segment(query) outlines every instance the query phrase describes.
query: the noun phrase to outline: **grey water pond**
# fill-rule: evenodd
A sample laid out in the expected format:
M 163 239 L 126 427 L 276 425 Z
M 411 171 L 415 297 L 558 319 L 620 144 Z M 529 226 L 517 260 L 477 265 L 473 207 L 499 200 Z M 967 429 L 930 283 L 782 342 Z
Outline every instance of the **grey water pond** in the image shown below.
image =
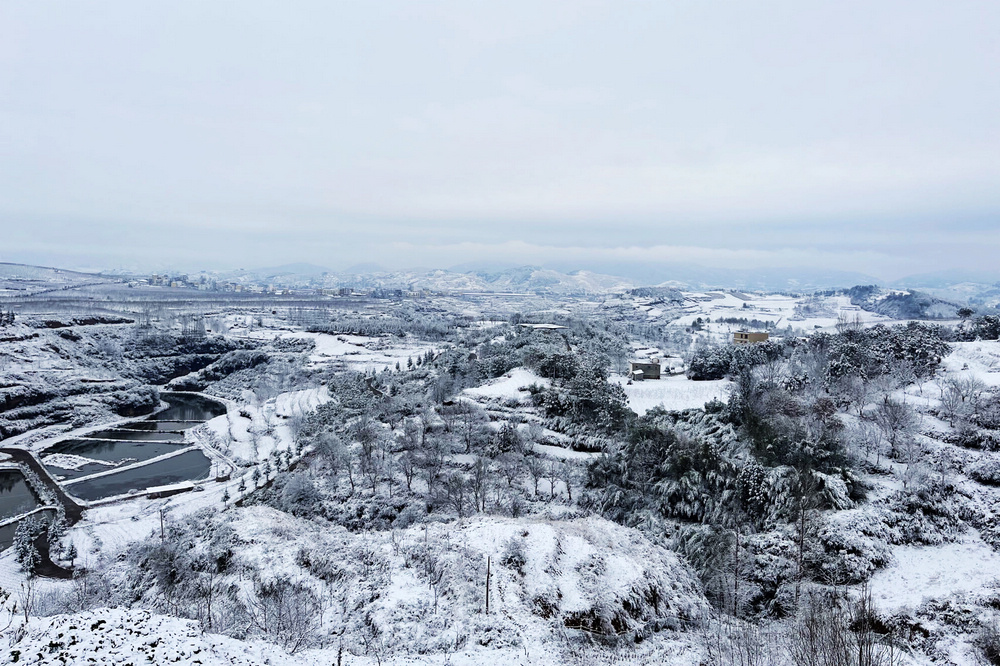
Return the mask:
M 204 478 L 208 475 L 212 463 L 203 453 L 184 441 L 184 431 L 197 426 L 207 420 L 226 413 L 225 405 L 199 395 L 168 392 L 161 394 L 161 399 L 169 405 L 166 409 L 143 420 L 131 422 L 56 443 L 43 453 L 42 461 L 48 471 L 62 481 L 66 490 L 83 500 L 92 500 L 144 489 L 148 487 Z M 52 454 L 66 454 L 90 460 L 71 469 L 46 462 L 47 456 Z M 116 467 L 130 468 L 94 478 L 97 474 L 109 472 Z M 161 460 L 157 459 L 186 449 L 191 451 Z M 137 469 L 130 466 L 147 461 L 154 461 Z
M 118 441 L 80 439 L 63 441 L 48 449 L 47 454 L 65 454 L 112 463 L 116 465 L 127 461 L 140 462 L 178 451 L 189 446 L 181 442 L 175 443 L 166 442 L 130 441 L 122 440 Z M 108 471 L 112 467 L 98 463 L 90 463 L 75 469 L 67 469 L 48 463 L 44 457 L 42 461 L 50 472 L 68 479 L 78 478 L 100 472 Z
M 227 409 L 222 403 L 199 395 L 170 392 L 165 392 L 160 394 L 162 400 L 171 406 L 167 409 L 149 417 L 148 420 L 157 421 L 180 421 L 203 422 L 226 414 Z M 188 425 L 195 426 L 195 422 Z
M 116 440 L 137 442 L 150 441 L 184 441 L 184 434 L 177 432 L 163 432 L 139 430 L 135 430 L 113 429 L 100 431 L 89 434 L 81 438 L 81 440 Z
M 40 505 L 38 499 L 26 482 L 24 476 L 20 470 L 14 469 L 2 469 L 0 473 L 0 521 L 31 511 Z
M 200 424 L 202 422 L 178 421 L 140 421 L 117 426 L 116 429 L 120 430 L 152 432 L 177 432 L 186 430 Z
M 211 469 L 211 461 L 199 450 L 193 449 L 188 452 L 141 466 L 102 476 L 89 478 L 65 484 L 64 488 L 69 494 L 86 501 L 92 501 L 112 496 L 125 494 L 132 490 L 140 491 L 149 487 L 180 482 L 207 479 Z

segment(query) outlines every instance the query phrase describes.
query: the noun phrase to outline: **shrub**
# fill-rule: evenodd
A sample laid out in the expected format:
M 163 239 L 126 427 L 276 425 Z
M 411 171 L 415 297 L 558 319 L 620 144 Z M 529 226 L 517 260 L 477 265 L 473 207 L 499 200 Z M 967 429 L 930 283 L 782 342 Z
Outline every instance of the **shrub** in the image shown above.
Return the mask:
M 993 455 L 987 454 L 967 467 L 965 471 L 968 476 L 977 482 L 989 485 L 1000 485 L 1000 457 Z
M 1000 627 L 995 620 L 985 625 L 980 631 L 975 641 L 975 643 L 980 650 L 987 663 L 996 666 L 1000 666 Z

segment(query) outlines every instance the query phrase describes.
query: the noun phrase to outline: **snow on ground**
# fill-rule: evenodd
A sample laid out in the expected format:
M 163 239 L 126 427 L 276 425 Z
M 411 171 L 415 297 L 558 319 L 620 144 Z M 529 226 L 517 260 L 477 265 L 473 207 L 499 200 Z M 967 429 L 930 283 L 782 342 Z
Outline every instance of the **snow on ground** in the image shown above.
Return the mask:
M 966 375 L 975 376 L 989 386 L 994 387 L 1000 386 L 1000 341 L 978 341 L 974 342 L 958 342 L 950 343 L 953 350 L 942 362 L 943 368 L 950 374 L 961 376 Z
M 577 451 L 562 447 L 536 443 L 531 443 L 531 448 L 535 453 L 556 459 L 588 462 L 601 455 L 600 453 Z
M 410 341 L 391 337 L 379 338 L 353 335 L 299 332 L 285 333 L 277 337 L 284 339 L 305 339 L 312 340 L 316 346 L 309 358 L 312 367 L 322 367 L 334 362 L 344 363 L 354 370 L 380 372 L 386 369 L 394 369 L 397 363 L 402 367 L 406 367 L 408 360 L 416 358 L 437 349 L 429 343 Z
M 200 664 L 204 666 L 276 664 L 309 664 L 275 646 L 261 642 L 245 642 L 214 634 L 204 633 L 197 622 L 149 613 L 141 610 L 101 609 L 90 612 L 46 618 L 32 618 L 25 637 L 10 647 L 9 656 L 10 662 L 29 664 L 169 664 Z
M 325 528 L 267 507 L 257 506 L 235 509 L 232 526 L 243 543 L 234 557 L 272 575 L 307 581 L 311 578 L 299 565 L 304 548 L 313 562 L 327 561 L 345 576 L 339 586 L 359 604 L 357 612 L 382 635 L 382 664 L 450 663 L 477 666 L 499 663 L 535 664 L 624 663 L 613 651 L 595 650 L 594 660 L 567 653 L 566 635 L 584 634 L 566 628 L 590 618 L 615 616 L 630 624 L 633 613 L 681 622 L 699 617 L 708 610 L 694 578 L 676 555 L 653 545 L 641 533 L 594 516 L 564 521 L 478 517 L 445 525 L 418 525 L 402 531 L 353 534 L 342 528 Z M 69 650 L 70 664 L 78 655 L 73 640 L 88 641 L 98 663 L 146 663 L 147 645 L 168 651 L 153 653 L 152 663 L 164 663 L 174 654 L 185 664 L 197 648 L 203 664 L 229 663 L 231 639 L 197 633 L 206 644 L 189 648 L 188 622 L 122 611 L 98 611 L 94 614 L 33 621 L 27 637 L 19 647 L 25 654 L 48 654 L 49 640 L 67 643 L 54 650 Z M 642 644 L 639 657 L 627 663 L 667 663 L 689 665 L 699 663 L 693 635 L 677 635 L 667 631 Z M 336 664 L 336 648 L 304 651 L 293 660 L 257 644 L 247 644 L 249 663 Z M 427 582 L 424 552 L 442 569 L 440 596 Z M 487 556 L 492 556 L 491 614 L 485 615 L 483 591 Z M 112 613 L 107 625 L 80 632 L 70 627 L 91 627 L 100 613 Z M 347 654 L 349 664 L 374 664 L 377 659 Z M 648 589 L 658 590 L 657 608 L 647 607 Z M 119 627 L 134 626 L 132 634 Z
M 954 595 L 980 591 L 992 586 L 1000 579 L 1000 555 L 984 542 L 973 529 L 959 541 L 936 546 L 895 546 L 892 551 L 894 560 L 892 565 L 875 573 L 870 584 L 873 599 L 879 608 L 889 611 L 917 608 L 924 601 L 932 599 L 943 599 Z
M 55 467 L 67 470 L 74 470 L 90 464 L 98 464 L 110 467 L 115 467 L 117 463 L 110 461 L 106 461 L 84 457 L 76 455 L 58 453 L 60 454 L 51 454 L 41 458 L 42 463 L 50 467 Z
M 288 449 L 292 444 L 292 434 L 288 426 L 283 421 L 289 418 L 305 416 L 318 406 L 330 400 L 330 395 L 325 387 L 316 387 L 281 394 L 261 404 L 246 404 L 239 409 L 207 421 L 202 427 L 211 434 L 209 442 L 199 437 L 201 427 L 192 433 L 204 445 L 210 446 L 213 442 L 220 446 L 224 454 L 244 463 L 254 463 L 268 457 L 273 451 Z
M 305 415 L 314 410 L 320 405 L 330 401 L 330 394 L 324 386 L 308 389 L 283 393 L 276 397 L 274 402 L 276 415 L 285 418 Z
M 665 377 L 659 380 L 649 380 L 637 381 L 629 385 L 627 377 L 615 376 L 610 380 L 622 386 L 628 399 L 628 406 L 640 416 L 656 406 L 662 406 L 668 410 L 680 410 L 692 408 L 702 408 L 705 403 L 715 399 L 726 401 L 729 395 L 729 387 L 733 384 L 728 380 L 702 381 L 692 381 L 681 375 Z
M 232 525 L 241 542 L 235 559 L 273 577 L 284 576 L 322 587 L 300 564 L 303 551 L 316 566 L 326 561 L 341 577 L 333 592 L 347 594 L 355 613 L 351 633 L 363 624 L 379 631 L 381 658 L 359 655 L 359 637 L 349 633 L 345 638 L 355 654 L 344 654 L 352 664 L 450 664 L 476 666 L 492 664 L 667 663 L 689 666 L 700 662 L 695 635 L 661 632 L 638 646 L 622 646 L 629 656 L 579 641 L 573 651 L 566 639 L 586 635 L 572 627 L 601 617 L 640 627 L 644 618 L 656 617 L 679 626 L 702 616 L 708 609 L 695 579 L 676 554 L 655 546 L 638 531 L 594 516 L 569 520 L 513 519 L 480 516 L 456 523 L 419 525 L 401 531 L 354 534 L 343 528 L 326 528 L 267 507 L 234 508 Z M 290 657 L 274 646 L 206 634 L 188 621 L 133 611 L 104 609 L 71 616 L 32 619 L 25 637 L 13 647 L 20 650 L 20 663 L 101 663 L 305 664 L 337 664 L 337 647 L 308 650 Z M 491 556 L 491 614 L 485 614 L 484 586 L 487 556 Z M 428 584 L 427 561 L 442 571 L 438 589 Z M 126 521 L 137 534 L 153 527 L 148 520 Z M 146 516 L 156 518 L 156 505 L 150 502 Z M 325 616 L 324 622 L 339 622 L 336 612 Z M 652 589 L 657 591 L 655 609 L 648 598 Z M 108 553 L 118 544 L 104 543 Z
M 685 301 L 684 314 L 672 323 L 682 326 L 690 326 L 699 318 L 708 322 L 703 328 L 721 340 L 729 339 L 732 332 L 746 328 L 740 324 L 722 323 L 720 319 L 743 319 L 770 322 L 781 329 L 789 325 L 807 332 L 818 330 L 832 331 L 841 316 L 851 321 L 858 319 L 864 324 L 892 321 L 888 317 L 863 310 L 850 302 L 850 298 L 846 296 L 806 297 L 795 297 L 777 294 L 710 292 L 684 292 Z
M 478 387 L 465 389 L 462 393 L 474 397 L 502 399 L 521 399 L 527 394 L 527 387 L 532 384 L 547 387 L 551 384 L 550 380 L 543 378 L 524 368 L 516 368 L 502 376 Z
M 475 647 L 462 650 L 415 656 L 370 656 L 347 653 L 339 656 L 336 648 L 312 649 L 290 654 L 278 646 L 258 640 L 244 641 L 217 634 L 203 632 L 196 622 L 147 612 L 142 610 L 99 609 L 76 614 L 31 619 L 25 633 L 10 649 L 6 663 L 41 664 L 93 664 L 97 666 L 155 664 L 199 664 L 203 666 L 325 666 L 340 663 L 362 666 L 494 666 L 501 664 L 524 666 L 557 666 L 565 664 L 616 664 L 693 666 L 702 662 L 700 650 L 690 641 L 646 641 L 638 647 L 626 646 L 616 651 L 598 646 L 576 646 L 573 650 L 543 649 L 534 645 L 522 647 Z M 12 628 L 0 632 L 0 638 L 6 645 L 22 627 L 17 621 Z

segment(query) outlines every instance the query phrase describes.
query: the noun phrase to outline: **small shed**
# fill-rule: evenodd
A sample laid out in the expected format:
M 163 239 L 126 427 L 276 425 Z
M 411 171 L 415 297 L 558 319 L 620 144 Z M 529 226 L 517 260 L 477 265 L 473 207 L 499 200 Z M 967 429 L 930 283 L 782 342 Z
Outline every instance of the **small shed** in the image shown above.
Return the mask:
M 190 481 L 187 481 L 178 483 L 148 488 L 146 492 L 147 497 L 152 499 L 170 497 L 170 496 L 193 490 L 195 484 Z

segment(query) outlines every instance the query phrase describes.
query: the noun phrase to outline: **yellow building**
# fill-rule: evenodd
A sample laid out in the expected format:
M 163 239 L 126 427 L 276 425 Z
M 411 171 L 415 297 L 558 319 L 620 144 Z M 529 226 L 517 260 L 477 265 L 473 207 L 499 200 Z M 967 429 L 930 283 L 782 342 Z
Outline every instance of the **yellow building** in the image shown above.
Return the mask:
M 769 334 L 765 332 L 756 332 L 738 331 L 733 334 L 733 344 L 742 345 L 751 344 L 766 341 L 769 339 Z

